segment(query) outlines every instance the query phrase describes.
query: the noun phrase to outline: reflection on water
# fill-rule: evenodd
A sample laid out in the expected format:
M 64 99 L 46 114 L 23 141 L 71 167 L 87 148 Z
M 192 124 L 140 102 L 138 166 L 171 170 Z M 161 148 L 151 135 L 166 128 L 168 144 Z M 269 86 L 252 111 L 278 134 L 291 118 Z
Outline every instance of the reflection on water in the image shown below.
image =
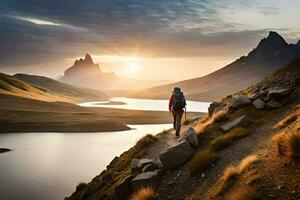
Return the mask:
M 89 182 L 95 175 L 100 173 L 113 158 L 131 147 L 139 139 L 148 133 L 157 133 L 172 126 L 168 124 L 162 124 L 160 125 L 130 125 L 134 130 L 115 132 L 89 133 L 32 133 L 0 134 L 0 147 L 5 147 L 15 149 L 14 151 L 3 154 L 0 154 L 0 199 L 10 200 L 21 199 L 27 199 L 50 200 L 62 199 L 73 192 L 76 186 L 80 181 Z
M 108 102 L 85 102 L 78 105 L 89 107 L 96 107 L 113 108 L 124 109 L 135 110 L 139 110 L 160 111 L 168 111 L 168 100 L 160 100 L 140 99 L 127 98 L 121 97 L 117 97 L 119 98 L 112 98 L 111 101 L 114 102 L 122 102 L 126 104 L 120 104 L 114 103 L 110 105 Z M 205 102 L 187 101 L 187 111 L 190 112 L 201 112 L 206 113 L 210 103 L 209 102 Z

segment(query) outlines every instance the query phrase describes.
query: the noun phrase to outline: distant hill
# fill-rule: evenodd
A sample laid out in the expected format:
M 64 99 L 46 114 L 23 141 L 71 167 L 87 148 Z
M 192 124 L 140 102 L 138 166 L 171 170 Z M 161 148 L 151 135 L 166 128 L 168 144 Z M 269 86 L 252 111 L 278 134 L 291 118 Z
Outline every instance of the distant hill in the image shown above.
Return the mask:
M 208 75 L 198 78 L 183 81 L 171 84 L 163 85 L 140 91 L 136 93 L 129 95 L 130 97 L 141 98 L 145 98 L 164 99 L 169 98 L 170 93 L 175 86 L 181 87 L 184 91 L 188 99 L 204 101 L 210 101 L 219 99 L 226 95 L 242 89 L 254 83 L 271 74 L 283 66 L 295 60 L 300 57 L 300 41 L 296 44 L 288 44 L 277 32 L 270 32 L 268 36 L 260 41 L 257 47 L 250 52 L 247 56 L 243 56 L 232 63 Z
M 45 90 L 50 91 L 54 93 L 73 98 L 81 101 L 86 100 L 92 101 L 93 100 L 104 100 L 108 98 L 106 95 L 98 91 L 84 88 L 81 88 L 60 82 L 47 77 L 33 75 L 23 74 L 16 74 L 12 77 L 18 78 L 16 79 L 22 80 Z
M 7 75 L 2 73 L 0 73 L 0 94 L 17 96 L 25 98 L 34 99 L 42 101 L 54 102 L 55 101 L 61 101 L 70 102 L 76 100 L 69 97 L 49 91 L 44 88 L 32 85 L 31 84 L 24 81 L 18 79 L 12 76 Z
M 64 76 L 58 79 L 59 81 L 86 88 L 97 89 L 101 91 L 109 91 L 113 90 L 114 91 L 131 90 L 144 89 L 150 87 L 156 86 L 162 84 L 162 82 L 158 81 L 138 80 L 121 77 L 116 75 L 112 72 L 106 73 L 102 72 L 99 65 L 94 63 L 91 56 L 87 53 L 84 59 L 80 58 L 81 59 L 75 61 L 73 65 L 65 71 Z

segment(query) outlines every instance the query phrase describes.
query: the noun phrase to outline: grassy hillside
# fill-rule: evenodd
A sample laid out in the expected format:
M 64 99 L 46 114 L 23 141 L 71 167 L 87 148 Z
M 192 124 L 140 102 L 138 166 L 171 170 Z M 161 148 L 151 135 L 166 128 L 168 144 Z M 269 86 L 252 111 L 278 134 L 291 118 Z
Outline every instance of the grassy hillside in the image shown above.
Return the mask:
M 35 99 L 43 101 L 53 102 L 56 101 L 63 101 L 68 102 L 75 101 L 75 99 L 59 94 L 49 91 L 44 88 L 32 85 L 24 81 L 18 79 L 12 76 L 7 75 L 2 73 L 0 73 L 0 94 L 4 94 L 17 96 L 26 98 Z
M 268 103 L 264 109 L 257 109 L 252 102 L 239 107 L 233 108 L 231 103 L 235 100 L 232 95 L 228 96 L 221 101 L 226 105 L 221 111 L 216 111 L 211 117 L 207 116 L 203 117 L 196 122 L 188 125 L 195 128 L 200 146 L 195 148 L 192 158 L 177 168 L 162 171 L 159 175 L 157 182 L 149 182 L 152 188 L 138 192 L 133 195 L 124 196 L 123 199 L 132 199 L 142 193 L 149 195 L 152 199 L 167 200 L 165 199 L 179 200 L 183 199 L 198 200 L 208 199 L 219 200 L 227 199 L 242 200 L 269 199 L 286 199 L 291 200 L 299 198 L 300 168 L 299 160 L 300 156 L 300 137 L 299 133 L 300 115 L 299 105 L 300 101 L 300 60 L 297 60 L 267 78 L 248 88 L 235 94 L 239 95 L 243 94 L 252 98 L 255 94 Z M 112 161 L 107 168 L 89 183 L 78 186 L 75 192 L 67 199 L 76 200 L 82 197 L 89 200 L 100 199 L 114 199 L 113 194 L 116 186 L 125 183 L 119 189 L 124 194 L 130 190 L 124 181 L 133 176 L 131 169 L 131 162 L 133 158 L 146 158 L 153 159 L 158 162 L 160 152 L 171 145 L 178 142 L 173 131 L 169 130 L 154 136 L 147 136 L 143 138 L 133 147 Z M 244 115 L 247 117 L 247 124 L 237 126 L 225 132 L 221 130 L 222 126 Z M 289 88 L 292 92 L 288 95 L 274 95 L 271 91 L 277 88 L 284 89 Z M 281 103 L 274 108 L 269 102 L 275 100 Z M 106 182 L 99 185 L 101 180 Z
M 24 74 L 15 74 L 13 77 L 26 82 L 50 92 L 51 92 L 72 98 L 78 101 L 86 101 L 105 100 L 109 98 L 104 94 L 96 90 L 87 89 L 85 88 L 81 88 L 67 84 L 59 82 L 50 78 L 39 76 Z

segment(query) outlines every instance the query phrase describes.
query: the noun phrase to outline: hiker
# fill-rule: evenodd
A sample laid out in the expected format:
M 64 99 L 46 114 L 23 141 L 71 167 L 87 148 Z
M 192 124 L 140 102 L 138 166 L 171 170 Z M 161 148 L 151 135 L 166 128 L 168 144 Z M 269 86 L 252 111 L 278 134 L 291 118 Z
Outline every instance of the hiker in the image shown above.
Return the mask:
M 176 136 L 179 136 L 181 126 L 181 122 L 182 116 L 184 112 L 186 105 L 186 101 L 184 96 L 183 93 L 179 87 L 175 87 L 173 90 L 172 94 L 169 101 L 169 111 L 172 112 L 173 118 L 173 127 L 176 131 Z

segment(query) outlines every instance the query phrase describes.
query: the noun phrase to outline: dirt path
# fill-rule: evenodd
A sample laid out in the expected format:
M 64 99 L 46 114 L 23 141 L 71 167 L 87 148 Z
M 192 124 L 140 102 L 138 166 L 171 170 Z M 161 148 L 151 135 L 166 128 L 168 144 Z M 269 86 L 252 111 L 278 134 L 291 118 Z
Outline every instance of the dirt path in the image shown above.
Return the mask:
M 157 199 L 163 200 L 167 199 L 178 200 L 187 199 L 185 200 L 198 199 L 209 199 L 207 192 L 215 183 L 229 165 L 239 163 L 244 158 L 251 154 L 256 154 L 259 156 L 268 156 L 263 154 L 268 149 L 270 149 L 270 140 L 274 133 L 272 128 L 275 123 L 290 111 L 285 111 L 287 112 L 277 116 L 271 121 L 255 128 L 250 135 L 237 141 L 231 146 L 220 152 L 221 159 L 213 166 L 202 174 L 193 177 L 189 176 L 188 163 L 176 169 L 170 170 L 160 176 L 160 182 L 156 188 Z M 177 143 L 178 139 L 173 132 L 170 133 L 162 136 L 162 137 L 156 144 L 145 150 L 145 156 L 157 160 L 160 152 L 166 148 Z M 183 134 L 187 128 L 187 127 L 183 127 L 182 132 Z

